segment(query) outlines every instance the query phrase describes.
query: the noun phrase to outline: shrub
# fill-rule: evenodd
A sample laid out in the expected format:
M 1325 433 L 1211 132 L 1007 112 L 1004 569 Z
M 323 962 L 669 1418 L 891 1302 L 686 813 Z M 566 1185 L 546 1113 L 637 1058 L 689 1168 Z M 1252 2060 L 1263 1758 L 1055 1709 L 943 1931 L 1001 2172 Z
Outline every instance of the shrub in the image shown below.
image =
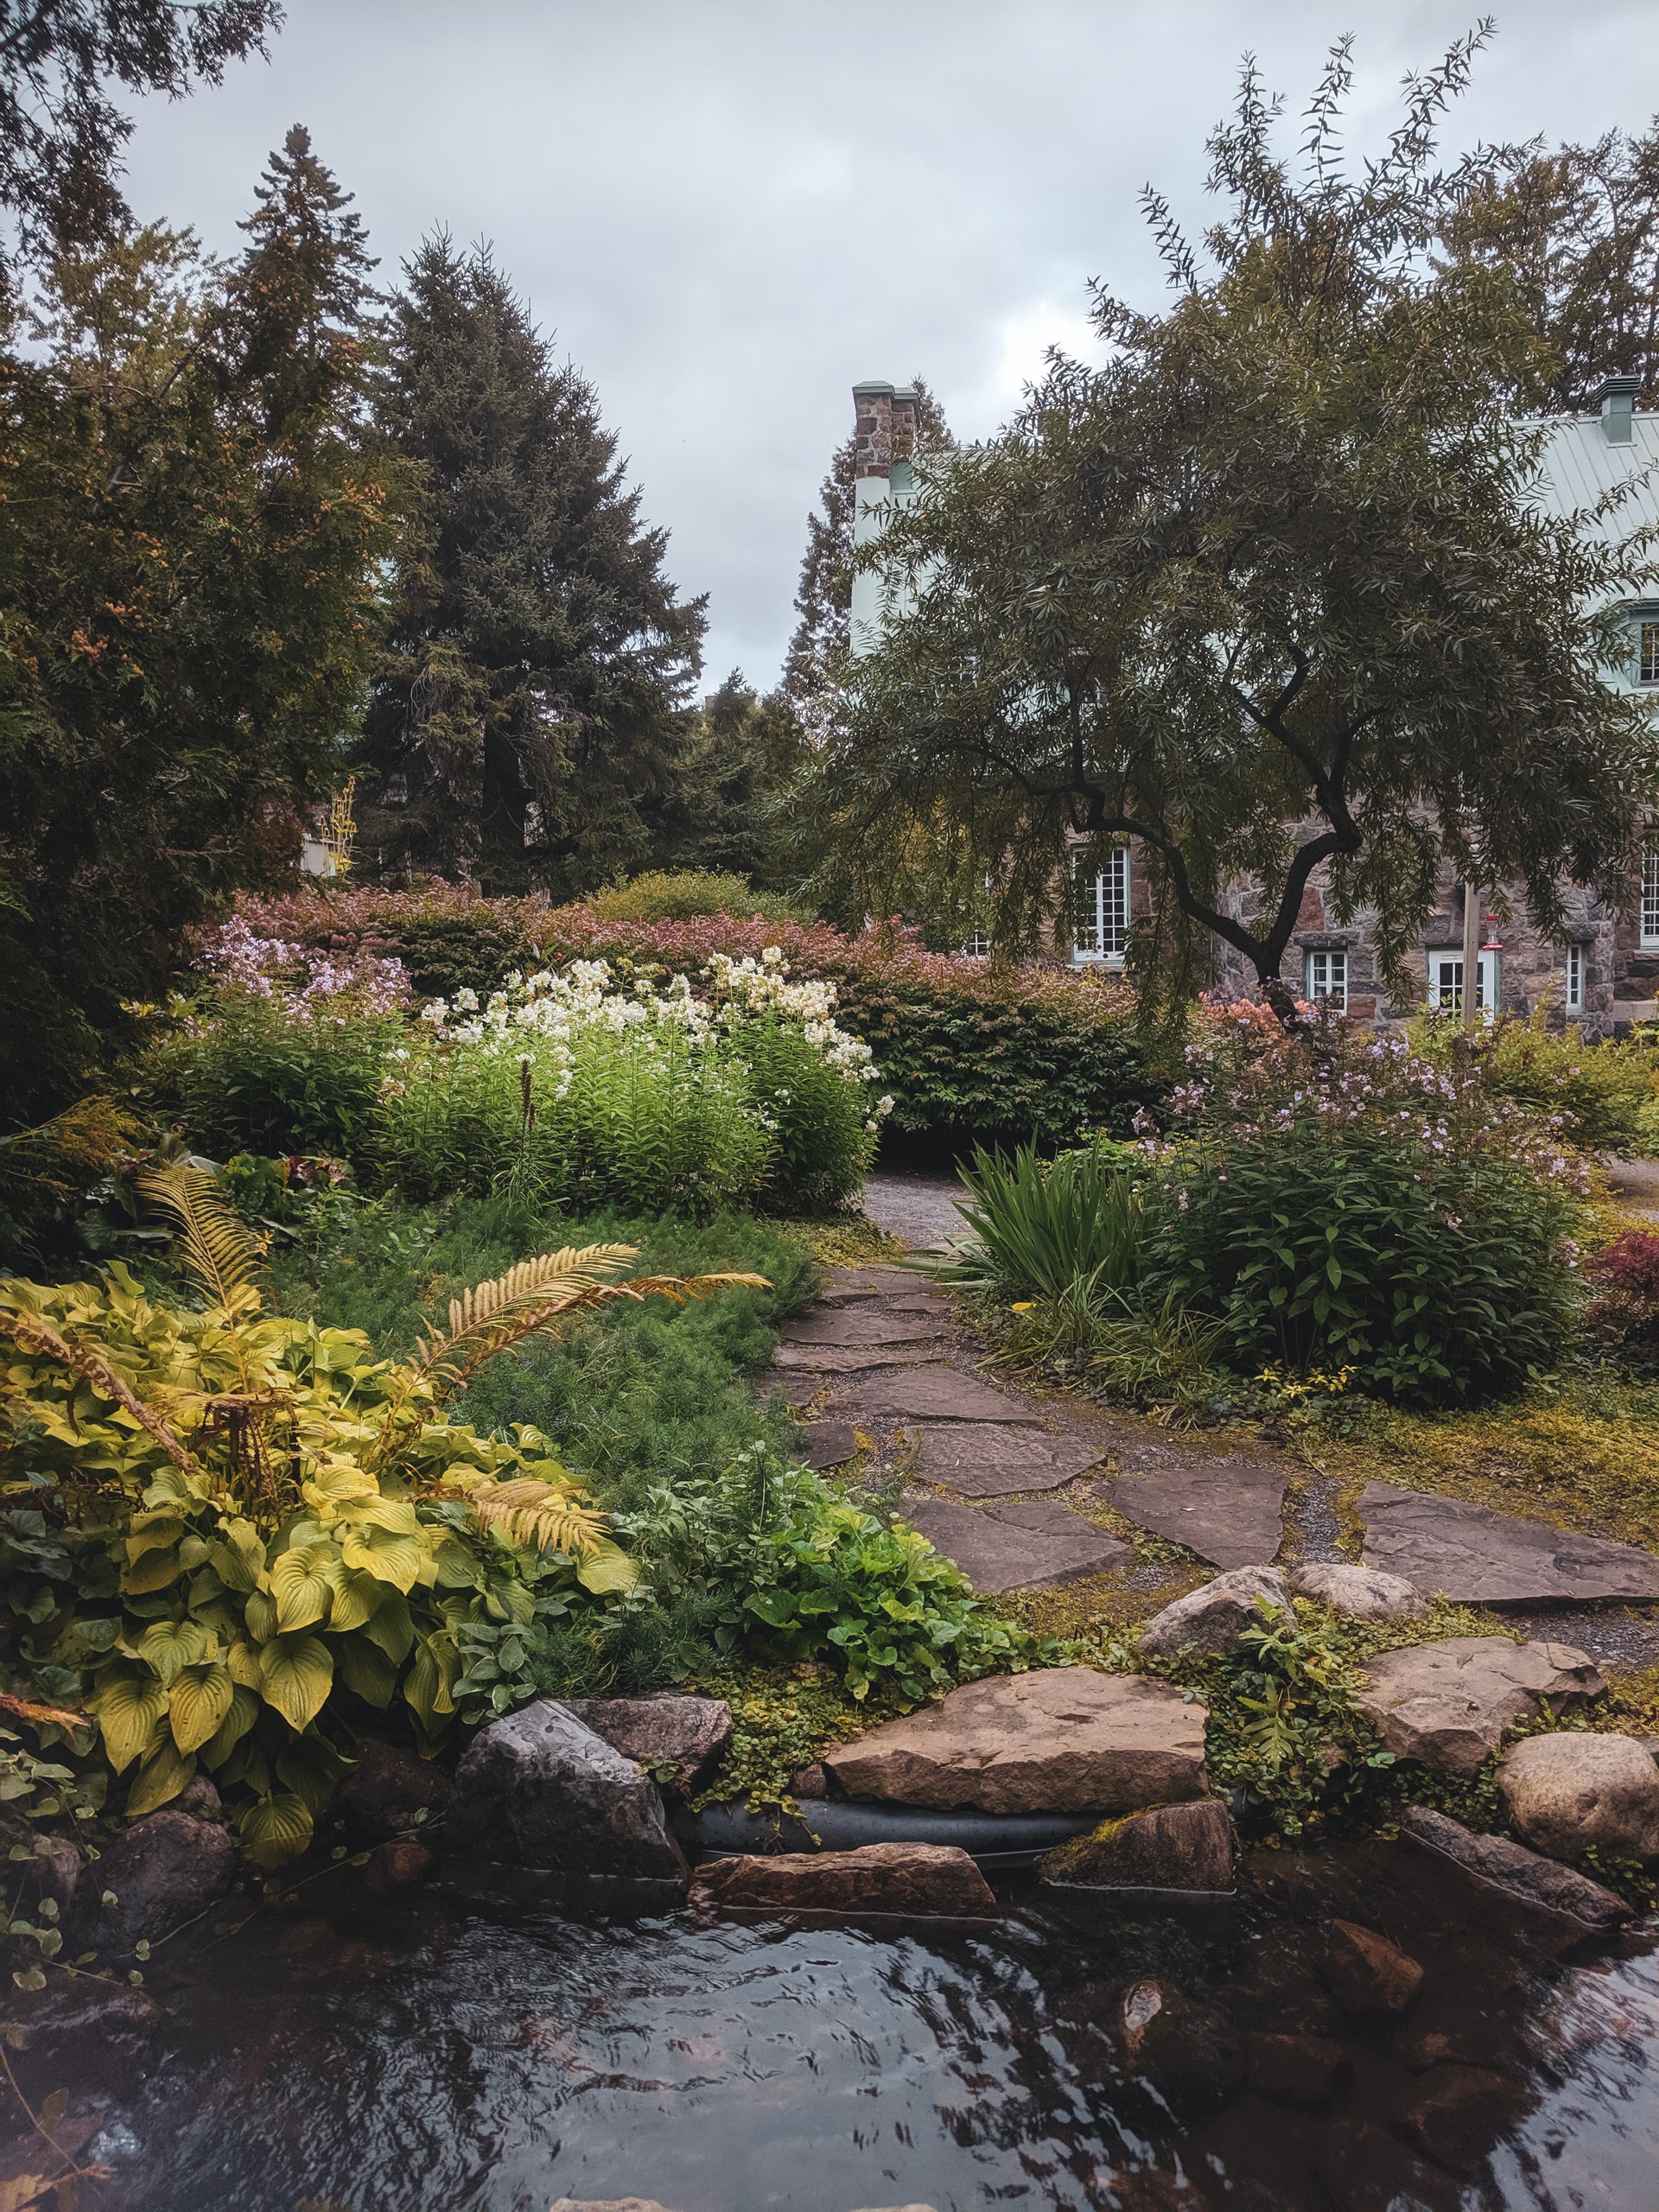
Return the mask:
M 1084 1151 L 1063 1154 L 1048 1163 L 1024 1147 L 1008 1161 L 978 1151 L 963 1173 L 969 1200 L 959 1208 L 970 1233 L 942 1274 L 966 1287 L 988 1289 L 1005 1298 L 1076 1301 L 1097 1307 L 1133 1291 L 1138 1277 L 1141 1213 L 1141 1200 L 1126 1171 L 1108 1155 Z
M 0 1264 L 18 1264 L 48 1252 L 73 1248 L 78 1216 L 90 1190 L 114 1174 L 124 1160 L 145 1141 L 146 1133 L 127 1109 L 107 1096 L 86 1098 L 42 1125 L 0 1137 Z
M 810 922 L 812 918 L 783 895 L 753 891 L 746 876 L 700 870 L 655 871 L 642 874 L 593 895 L 587 902 L 592 912 L 603 921 L 661 922 L 715 915 L 772 922 Z
M 1411 1025 L 1413 1051 L 1441 1069 L 1470 1071 L 1489 1098 L 1513 1103 L 1541 1117 L 1567 1117 L 1559 1123 L 1564 1138 L 1582 1150 L 1627 1154 L 1643 1149 L 1646 1140 L 1643 1115 L 1653 1101 L 1650 1045 L 1643 1041 L 1587 1043 L 1576 1024 L 1555 1033 L 1546 1028 L 1547 1009 L 1541 1006 L 1529 1019 L 1505 1014 L 1469 1031 L 1441 1016 L 1427 1016 Z

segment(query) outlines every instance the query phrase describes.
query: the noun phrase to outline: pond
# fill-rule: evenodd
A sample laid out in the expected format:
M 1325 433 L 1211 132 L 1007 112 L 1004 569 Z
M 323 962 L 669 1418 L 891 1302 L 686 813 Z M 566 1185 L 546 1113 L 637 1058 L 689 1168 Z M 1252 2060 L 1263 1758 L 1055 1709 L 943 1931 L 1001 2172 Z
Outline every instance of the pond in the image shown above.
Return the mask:
M 1475 2212 L 1475 2208 L 1659 2209 L 1659 1929 L 1572 1948 L 1425 1855 L 1373 1843 L 1348 1851 L 1254 1853 L 1236 1901 L 1179 1906 L 1007 1886 L 1001 1923 L 900 1930 L 699 1922 L 688 1913 L 632 1922 L 479 1912 L 430 1891 L 406 1901 L 373 1898 L 348 1868 L 324 1874 L 234 1932 L 158 1951 L 148 1987 L 169 2012 L 157 2052 L 116 2095 L 110 2074 L 67 2087 L 106 2100 L 89 2153 L 112 2169 L 75 2202 L 137 2212 L 543 2212 L 557 2197 L 652 2196 L 678 2212 L 851 2212 L 852 2207 L 1240 2208 L 1242 2212 Z M 1324 1925 L 1335 1914 L 1384 1931 L 1427 1969 L 1418 1996 L 1397 2021 L 1356 2022 L 1336 2011 L 1319 1973 Z M 54 2087 L 22 2055 L 22 2078 L 36 2096 Z

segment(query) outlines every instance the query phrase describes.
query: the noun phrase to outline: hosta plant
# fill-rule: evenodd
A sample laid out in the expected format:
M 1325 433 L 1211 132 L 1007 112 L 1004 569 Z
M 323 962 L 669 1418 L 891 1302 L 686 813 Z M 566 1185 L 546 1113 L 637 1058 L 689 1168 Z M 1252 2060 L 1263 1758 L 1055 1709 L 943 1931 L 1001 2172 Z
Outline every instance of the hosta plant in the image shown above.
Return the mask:
M 96 1284 L 0 1283 L 0 1339 L 10 1340 L 3 1405 L 12 1503 L 35 1514 L 43 1535 L 10 1589 L 7 1660 L 39 1693 L 92 1713 L 109 1768 L 130 1779 L 124 1809 L 142 1814 L 173 1799 L 200 1769 L 211 1772 L 255 1861 L 274 1866 L 302 1852 L 350 1753 L 353 1702 L 383 1712 L 399 1700 L 429 1748 L 451 1726 L 467 1631 L 598 1607 L 634 1581 L 634 1565 L 536 1428 L 492 1438 L 446 1417 L 445 1402 L 499 1351 L 611 1300 L 700 1297 L 752 1276 L 621 1278 L 635 1253 L 622 1244 L 564 1250 L 525 1262 L 451 1303 L 448 1323 L 406 1362 L 377 1359 L 366 1335 L 265 1313 L 257 1281 L 258 1249 L 200 1172 L 178 1165 L 148 1179 L 148 1196 L 176 1221 L 181 1253 L 205 1299 L 199 1312 L 158 1301 L 118 1262 Z

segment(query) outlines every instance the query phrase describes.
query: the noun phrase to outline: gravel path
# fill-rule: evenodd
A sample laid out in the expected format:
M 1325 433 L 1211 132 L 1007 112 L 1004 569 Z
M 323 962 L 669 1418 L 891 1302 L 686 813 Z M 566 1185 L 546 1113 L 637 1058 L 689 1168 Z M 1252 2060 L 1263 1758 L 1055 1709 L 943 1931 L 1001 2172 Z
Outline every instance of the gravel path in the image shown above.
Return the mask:
M 966 1197 L 965 1188 L 953 1173 L 875 1171 L 867 1178 L 863 1203 L 866 1214 L 884 1230 L 918 1249 L 940 1249 L 964 1232 L 955 1202 Z

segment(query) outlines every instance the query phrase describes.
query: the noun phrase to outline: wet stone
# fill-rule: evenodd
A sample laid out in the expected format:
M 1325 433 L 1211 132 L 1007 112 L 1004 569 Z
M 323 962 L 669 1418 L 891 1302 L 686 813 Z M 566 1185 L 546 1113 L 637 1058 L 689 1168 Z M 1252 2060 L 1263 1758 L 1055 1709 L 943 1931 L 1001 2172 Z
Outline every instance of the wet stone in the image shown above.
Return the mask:
M 1320 2114 L 1332 2113 L 1352 2080 L 1352 2063 L 1341 2046 L 1325 2037 L 1293 2034 L 1257 2034 L 1248 2038 L 1246 2049 L 1249 2088 L 1258 2095 Z
M 1400 1816 L 1401 1834 L 1460 1868 L 1476 1882 L 1516 1903 L 1571 1920 L 1599 1932 L 1612 1929 L 1632 1916 L 1631 1908 L 1616 1893 L 1573 1869 L 1547 1858 L 1508 1838 L 1474 1833 L 1449 1817 L 1428 1808 L 1412 1806 Z
M 1044 1500 L 973 1508 L 933 1498 L 905 1501 L 904 1516 L 938 1550 L 955 1561 L 977 1589 L 990 1595 L 1016 1589 L 1052 1587 L 1128 1563 L 1133 1556 L 1131 1547 L 1062 1505 Z
M 999 1423 L 960 1422 L 920 1431 L 920 1454 L 915 1471 L 920 1479 L 942 1485 L 966 1497 L 991 1497 L 1057 1488 L 1096 1464 L 1100 1453 L 1092 1443 Z
M 1287 1478 L 1284 1472 L 1237 1458 L 1224 1458 L 1205 1465 L 1116 1479 L 1107 1488 L 1109 1502 L 1138 1525 L 1183 1545 L 1214 1565 L 1227 1569 L 1272 1560 L 1282 1541 L 1282 1509 Z
M 451 1777 L 444 1769 L 402 1747 L 366 1738 L 358 1745 L 354 1764 L 335 1794 L 333 1809 L 354 1835 L 376 1841 L 387 1840 L 446 1813 L 454 1791 Z
M 854 1422 L 833 1420 L 809 1423 L 803 1431 L 801 1455 L 807 1467 L 820 1471 L 844 1464 L 855 1456 L 858 1448 L 856 1430 Z
M 1374 1482 L 1361 1495 L 1358 1510 L 1366 1530 L 1363 1564 L 1403 1577 L 1425 1594 L 1439 1593 L 1456 1602 L 1503 1606 L 1561 1603 L 1580 1604 L 1659 1598 L 1659 1558 L 1636 1547 L 1561 1530 L 1542 1523 L 1521 1521 L 1464 1500 L 1408 1491 Z
M 849 1348 L 894 1346 L 932 1341 L 941 1334 L 942 1321 L 893 1315 L 885 1311 L 855 1308 L 838 1311 L 816 1312 L 785 1324 L 781 1332 L 784 1342 L 790 1345 Z
M 1510 2130 L 1527 2101 L 1523 2088 L 1505 2077 L 1480 2067 L 1451 2065 L 1433 2069 L 1401 2114 L 1402 2133 L 1419 2149 L 1462 2180 L 1475 2180 L 1487 2156 Z
M 920 1358 L 938 1356 L 935 1348 L 930 1344 L 886 1348 L 875 1344 L 853 1348 L 817 1344 L 780 1344 L 773 1353 L 773 1368 L 781 1371 L 803 1370 L 823 1375 L 839 1375 L 907 1365 Z
M 1425 1969 L 1380 1933 L 1350 1921 L 1334 1920 L 1327 1933 L 1325 1975 L 1332 1993 L 1343 2011 L 1357 2018 L 1392 2018 L 1405 2011 L 1422 1982 Z
M 696 1867 L 690 1878 L 690 1901 L 720 1907 L 982 1916 L 996 1912 L 995 1895 L 969 1854 L 957 1847 L 895 1841 L 849 1850 L 726 1857 Z
M 1508 1727 L 1547 1711 L 1559 1715 L 1601 1694 L 1605 1685 L 1585 1654 L 1575 1647 L 1539 1641 L 1517 1644 L 1506 1637 L 1447 1638 L 1401 1647 L 1366 1661 L 1357 1702 L 1396 1758 L 1415 1760 L 1438 1772 L 1471 1777 L 1499 1745 Z
M 1046 1853 L 1038 1866 L 1040 1878 L 1050 1884 L 1103 1890 L 1119 1888 L 1184 1891 L 1211 1893 L 1230 1891 L 1233 1885 L 1234 1852 L 1231 1821 L 1220 1800 L 1205 1798 L 1157 1808 L 1111 1822 Z
M 913 1367 L 893 1374 L 870 1376 L 839 1395 L 834 1410 L 845 1414 L 904 1421 L 955 1421 L 1036 1426 L 1034 1409 L 949 1366 L 936 1364 Z

